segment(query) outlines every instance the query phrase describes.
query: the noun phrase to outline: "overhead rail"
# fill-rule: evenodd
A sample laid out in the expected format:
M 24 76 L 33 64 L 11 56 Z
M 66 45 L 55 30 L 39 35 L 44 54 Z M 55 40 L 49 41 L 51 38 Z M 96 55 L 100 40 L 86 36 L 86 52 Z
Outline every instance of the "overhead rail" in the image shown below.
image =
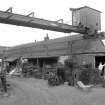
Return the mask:
M 12 7 L 11 7 L 6 11 L 0 11 L 0 23 L 10 24 L 12 25 L 23 26 L 27 27 L 38 28 L 48 30 L 61 32 L 68 33 L 74 32 L 79 33 L 85 33 L 85 32 L 84 30 L 77 27 L 75 27 L 71 25 L 66 24 L 57 22 L 58 21 L 51 21 L 47 20 L 34 17 L 34 12 L 31 13 L 25 16 L 25 15 L 16 14 L 12 12 Z

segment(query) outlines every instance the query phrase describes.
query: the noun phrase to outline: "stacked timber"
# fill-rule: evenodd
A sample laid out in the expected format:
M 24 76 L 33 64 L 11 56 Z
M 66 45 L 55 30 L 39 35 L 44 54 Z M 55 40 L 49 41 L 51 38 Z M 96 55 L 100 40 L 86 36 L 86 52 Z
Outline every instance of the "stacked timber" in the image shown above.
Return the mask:
M 30 77 L 41 78 L 42 74 L 40 72 L 38 67 L 37 66 L 30 63 L 24 63 L 22 69 L 22 73 L 24 77 Z
M 43 67 L 43 76 L 45 80 L 48 80 L 50 75 L 50 73 L 56 74 L 57 70 L 55 66 L 54 68 L 52 65 L 47 65 Z

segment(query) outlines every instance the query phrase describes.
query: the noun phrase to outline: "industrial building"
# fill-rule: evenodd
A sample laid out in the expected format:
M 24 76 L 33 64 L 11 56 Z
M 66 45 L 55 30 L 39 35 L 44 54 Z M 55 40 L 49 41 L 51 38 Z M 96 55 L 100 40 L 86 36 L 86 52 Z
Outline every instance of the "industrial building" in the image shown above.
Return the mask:
M 69 36 L 53 39 L 49 39 L 48 33 L 46 36 L 43 41 L 37 41 L 30 43 L 15 46 L 3 51 L 3 55 L 2 58 L 7 62 L 9 70 L 7 71 L 15 70 L 16 72 L 16 70 L 20 71 L 23 76 L 26 77 L 30 75 L 36 77 L 45 79 L 49 79 L 48 80 L 50 84 L 53 79 L 57 82 L 52 82 L 56 85 L 65 81 L 69 81 L 70 85 L 75 85 L 80 78 L 78 78 L 84 76 L 84 74 L 82 74 L 82 71 L 87 70 L 92 73 L 93 71 L 97 69 L 100 63 L 105 63 L 105 34 L 104 32 L 100 32 L 101 28 L 101 12 L 95 9 L 85 6 L 83 7 L 79 8 L 70 8 L 70 9 L 72 13 L 72 25 L 66 24 L 62 22 L 62 23 L 58 21 L 51 21 L 34 17 L 35 16 L 29 16 L 33 14 L 34 13 L 31 13 L 25 16 L 25 15 L 16 14 L 12 13 L 12 8 L 11 8 L 6 11 L 0 11 L 0 23 L 9 24 L 28 27 L 44 29 L 60 32 L 69 33 L 73 32 L 78 34 L 74 35 L 70 34 Z M 91 79 L 90 80 L 86 80 L 88 84 L 90 83 Z M 54 77 L 52 80 L 52 72 Z M 25 60 L 29 62 L 24 62 Z M 66 60 L 67 62 L 64 61 Z
M 104 35 L 102 35 L 99 33 L 97 32 L 101 30 L 101 12 L 95 9 L 91 8 L 87 6 L 83 6 L 85 7 L 77 8 L 70 8 L 70 9 L 72 12 L 72 25 L 69 25 L 53 21 L 49 21 L 32 17 L 30 17 L 30 15 L 25 16 L 17 14 L 12 13 L 12 10 L 10 9 L 11 11 L 8 10 L 5 12 L 0 11 L 0 21 L 1 23 L 17 25 L 30 27 L 37 28 L 46 29 L 56 31 L 69 33 L 72 32 L 76 32 L 81 34 L 54 39 L 50 39 L 48 38 L 50 37 L 46 36 L 43 41 L 35 42 L 27 44 L 15 46 L 11 48 L 10 48 L 5 52 L 5 56 L 8 62 L 9 61 L 13 61 L 18 58 L 20 58 L 18 57 L 27 58 L 31 60 L 33 59 L 36 63 L 39 63 L 39 65 L 44 65 L 42 64 L 48 61 L 56 62 L 58 61 L 60 57 L 64 59 L 67 58 L 72 59 L 80 65 L 85 63 L 87 64 L 92 63 L 92 65 L 95 69 L 98 65 L 100 61 L 104 62 L 104 59 L 103 59 L 105 51 L 104 40 Z
M 57 60 L 61 57 L 68 58 L 72 59 L 80 65 L 85 64 L 93 64 L 91 65 L 95 68 L 97 68 L 100 62 L 105 62 L 105 38 L 104 36 L 102 37 L 86 39 L 83 38 L 83 35 L 79 34 L 77 35 L 70 36 L 54 39 L 49 39 L 38 42 L 35 42 L 18 46 L 13 47 L 8 50 L 6 56 L 8 61 L 12 61 L 20 57 L 25 58 L 32 59 L 37 62 L 38 59 L 39 63 L 43 61 L 43 62 L 47 62 L 48 59 L 49 63 L 51 61 L 57 62 Z

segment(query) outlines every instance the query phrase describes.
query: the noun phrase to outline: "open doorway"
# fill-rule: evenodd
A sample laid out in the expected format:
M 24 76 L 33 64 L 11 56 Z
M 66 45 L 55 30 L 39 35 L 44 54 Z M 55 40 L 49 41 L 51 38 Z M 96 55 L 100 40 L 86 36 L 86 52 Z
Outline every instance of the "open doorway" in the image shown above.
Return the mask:
M 100 61 L 103 65 L 105 62 L 105 56 L 95 56 L 95 68 L 98 68 Z

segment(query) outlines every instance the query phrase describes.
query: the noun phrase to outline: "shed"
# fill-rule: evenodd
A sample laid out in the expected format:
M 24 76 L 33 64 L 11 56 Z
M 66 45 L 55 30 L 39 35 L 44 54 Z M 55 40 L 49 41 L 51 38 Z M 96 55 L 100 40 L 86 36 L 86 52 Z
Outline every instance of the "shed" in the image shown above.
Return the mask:
M 46 41 L 42 41 L 34 43 L 25 44 L 23 45 L 15 46 L 9 49 L 6 53 L 7 58 L 16 57 L 31 58 L 35 59 L 39 58 L 39 62 L 40 60 L 41 59 L 46 60 L 48 59 L 53 60 L 55 58 L 54 62 L 57 58 L 63 56 L 68 56 L 68 57 L 73 59 L 76 62 L 81 65 L 82 64 L 87 63 L 85 64 L 89 64 L 91 63 L 94 68 L 97 68 L 100 62 L 105 63 L 105 45 L 104 40 L 105 42 L 105 37 L 92 38 L 88 39 L 84 39 L 81 34 L 79 34 L 77 35 L 64 37 L 55 39 L 51 39 Z
M 89 64 L 91 63 L 94 68 L 97 68 L 100 62 L 105 63 L 105 43 L 102 41 L 105 40 L 105 37 L 99 37 L 101 38 L 86 39 L 82 39 L 77 41 L 73 41 L 72 44 L 72 53 L 75 61 L 79 63 L 80 64 Z
M 80 24 L 84 26 L 85 27 L 87 27 L 93 30 L 101 30 L 101 12 L 98 10 L 91 8 L 87 6 L 83 6 L 85 7 L 76 8 L 72 8 L 70 9 L 72 12 L 72 25 L 75 26 L 79 26 Z

